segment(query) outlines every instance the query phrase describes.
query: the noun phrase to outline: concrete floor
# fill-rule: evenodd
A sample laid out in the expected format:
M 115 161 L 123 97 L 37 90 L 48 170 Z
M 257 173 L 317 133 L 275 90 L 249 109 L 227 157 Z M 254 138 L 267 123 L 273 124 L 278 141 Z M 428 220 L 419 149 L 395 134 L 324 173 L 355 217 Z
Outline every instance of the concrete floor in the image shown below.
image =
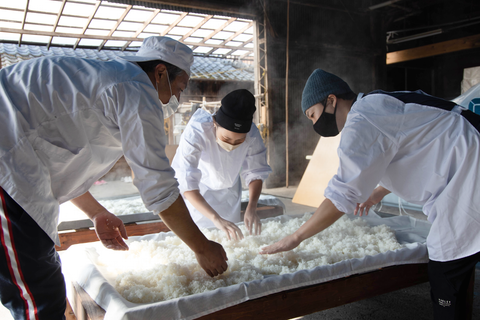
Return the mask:
M 424 283 L 419 285 L 371 298 L 297 318 L 295 319 L 312 320 L 383 320 L 387 319 L 392 320 L 411 320 L 409 319 L 421 320 L 433 319 L 431 309 L 430 292 L 429 294 L 430 287 L 428 283 Z M 98 199 L 108 199 L 119 198 L 138 194 L 138 190 L 130 183 L 126 183 L 118 181 L 109 181 L 105 184 L 93 186 L 90 191 Z M 313 212 L 317 208 L 292 203 L 292 199 L 296 191 L 296 187 L 283 188 L 264 189 L 262 193 L 275 196 L 281 200 L 285 205 L 287 214 L 292 215 L 300 215 L 306 212 Z M 473 316 L 472 319 L 480 319 L 480 265 L 477 265 L 474 298 Z M 0 305 L 0 319 L 5 320 L 13 319 L 5 308 Z M 409 213 L 420 219 L 425 219 L 424 215 L 409 211 Z M 397 210 L 387 210 L 389 214 L 398 214 Z

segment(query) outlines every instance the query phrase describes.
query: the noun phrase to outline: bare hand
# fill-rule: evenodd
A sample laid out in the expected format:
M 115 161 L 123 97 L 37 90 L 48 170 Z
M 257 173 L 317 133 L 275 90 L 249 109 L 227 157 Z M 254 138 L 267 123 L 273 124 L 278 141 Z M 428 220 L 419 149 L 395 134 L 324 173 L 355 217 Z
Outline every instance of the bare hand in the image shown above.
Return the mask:
M 254 230 L 254 234 L 256 235 L 260 235 L 261 233 L 261 223 L 259 218 L 256 212 L 256 208 L 251 209 L 247 206 L 244 217 L 244 222 L 245 226 L 249 232 L 249 235 L 252 235 L 252 229 Z
M 97 236 L 104 246 L 109 249 L 118 250 L 122 250 L 124 251 L 129 249 L 127 244 L 122 240 L 128 238 L 125 227 L 122 221 L 117 217 L 111 213 L 107 211 L 102 212 L 98 213 L 92 218 Z
M 238 226 L 237 226 L 233 223 L 220 217 L 217 218 L 213 220 L 213 222 L 216 227 L 226 233 L 229 241 L 232 238 L 236 240 L 240 240 L 244 238 L 244 237 L 241 231 Z
M 226 261 L 228 260 L 227 256 L 222 246 L 217 243 L 212 241 L 208 241 L 206 247 L 199 253 L 195 253 L 197 260 L 199 264 L 205 271 L 209 276 L 213 277 L 223 273 L 227 270 L 228 266 Z
M 262 248 L 261 249 L 260 254 L 272 254 L 280 252 L 292 250 L 300 244 L 300 241 L 292 234 L 273 244 L 269 246 Z
M 361 216 L 362 216 L 364 212 L 366 216 L 368 213 L 371 207 L 379 203 L 383 198 L 375 189 L 370 196 L 365 202 L 361 203 L 357 203 L 356 207 L 354 211 L 354 215 L 357 215 L 358 212 L 360 217 Z

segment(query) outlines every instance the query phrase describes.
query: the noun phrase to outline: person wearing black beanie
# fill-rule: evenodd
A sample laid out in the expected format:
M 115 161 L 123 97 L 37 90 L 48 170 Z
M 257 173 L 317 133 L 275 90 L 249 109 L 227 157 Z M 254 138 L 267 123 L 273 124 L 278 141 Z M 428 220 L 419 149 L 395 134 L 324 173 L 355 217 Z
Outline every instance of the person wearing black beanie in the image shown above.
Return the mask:
M 194 222 L 200 227 L 216 227 L 226 233 L 228 239 L 243 239 L 243 234 L 235 223 L 242 221 L 240 210 L 241 198 L 241 177 L 249 189 L 249 202 L 243 220 L 250 234 L 261 234 L 261 223 L 256 212 L 257 201 L 260 195 L 263 183 L 270 173 L 271 169 L 266 160 L 266 149 L 258 128 L 252 123 L 254 114 L 256 110 L 254 97 L 248 90 L 240 89 L 229 93 L 221 101 L 221 106 L 214 116 L 207 111 L 202 109 L 197 110 L 190 120 L 182 135 L 172 166 L 175 170 L 180 189 Z

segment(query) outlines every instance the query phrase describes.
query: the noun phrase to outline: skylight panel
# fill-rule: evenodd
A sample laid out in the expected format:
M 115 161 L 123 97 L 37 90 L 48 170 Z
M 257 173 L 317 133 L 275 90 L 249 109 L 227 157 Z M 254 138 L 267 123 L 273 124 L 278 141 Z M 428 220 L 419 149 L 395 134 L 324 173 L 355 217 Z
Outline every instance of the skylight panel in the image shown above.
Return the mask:
M 148 10 L 150 11 L 144 10 L 139 10 L 131 9 L 126 16 L 124 20 L 132 21 L 137 22 L 141 22 L 143 25 L 143 22 L 150 18 L 153 13 L 153 10 Z
M 25 21 L 31 23 L 49 24 L 53 26 L 53 25 L 56 21 L 56 16 L 51 14 L 44 14 L 28 12 Z
M 232 55 L 241 56 L 250 52 L 251 51 L 243 50 L 237 50 L 232 53 L 230 54 Z
M 194 52 L 197 53 L 207 53 L 213 49 L 212 47 L 199 47 L 195 49 Z
M 24 28 L 24 30 L 41 31 L 51 32 L 53 27 L 53 26 L 46 25 L 42 25 L 36 24 L 25 23 Z
M 202 28 L 199 29 L 195 31 L 191 36 L 204 38 L 210 35 L 213 31 L 211 30 L 206 30 Z
M 224 42 L 222 40 L 210 39 L 204 42 L 207 44 L 216 45 L 222 44 L 220 43 Z
M 229 32 L 221 31 L 219 32 L 212 37 L 216 39 L 221 39 L 225 40 L 232 36 L 233 35 L 235 34 L 233 32 Z
M 115 27 L 116 23 L 115 21 L 112 21 L 100 19 L 92 19 L 92 20 L 90 23 L 89 28 L 103 29 L 107 29 L 110 30 Z
M 152 21 L 152 23 L 156 23 L 169 25 L 176 21 L 179 18 L 180 14 L 170 14 L 164 13 L 162 10 Z
M 24 10 L 26 6 L 27 2 L 27 0 L 14 0 L 16 1 L 8 0 L 3 0 L 1 6 L 12 8 L 15 9 L 20 9 Z
M 216 49 L 212 54 L 219 55 L 224 55 L 231 51 L 231 49 L 219 48 L 220 49 Z
M 158 33 L 143 32 L 139 34 L 138 37 L 139 38 L 143 38 L 141 39 L 146 38 L 152 36 L 157 36 L 160 34 Z
M 243 44 L 242 42 L 232 41 L 228 41 L 230 42 L 226 43 L 226 47 L 227 46 L 237 47 Z
M 141 23 L 134 22 L 130 22 L 122 21 L 117 28 L 117 30 L 127 31 L 131 31 L 135 32 L 143 26 L 143 24 Z
M 4 9 L 0 10 L 0 19 L 4 20 L 15 21 L 19 21 L 19 22 L 23 21 L 23 18 L 24 14 L 22 11 L 10 10 L 9 10 Z
M 70 46 L 75 44 L 77 40 L 76 38 L 62 37 L 53 37 L 52 41 L 51 42 L 52 44 L 61 45 L 70 45 Z
M 204 38 L 192 37 L 188 37 L 189 38 L 185 39 L 185 42 L 194 43 L 198 43 L 202 41 L 203 39 Z
M 187 27 L 194 27 L 196 26 L 205 19 L 205 17 L 195 16 L 188 15 L 182 19 L 178 24 L 178 26 Z
M 145 32 L 152 33 L 156 35 L 158 35 L 162 33 L 162 32 L 168 28 L 168 26 L 167 25 L 149 24 L 144 30 Z
M 90 39 L 81 39 L 79 43 L 80 46 L 89 46 L 96 47 L 100 46 L 103 41 L 104 40 Z
M 243 22 L 239 22 L 238 20 L 236 21 L 235 21 L 230 24 L 223 29 L 225 31 L 237 32 L 248 25 L 248 23 Z
M 126 41 L 110 40 L 109 40 L 105 43 L 105 47 L 122 47 L 128 42 Z
M 33 1 L 29 1 L 28 10 L 47 12 L 57 14 L 60 10 L 62 3 L 63 2 L 58 1 L 40 0 L 37 0 Z M 15 1 L 9 0 L 12 2 L 17 2 Z M 24 9 L 25 7 L 21 8 Z
M 67 1 L 63 10 L 62 14 L 70 15 L 74 15 L 84 17 L 89 17 L 92 13 L 94 9 L 94 6 L 85 4 L 69 2 Z
M 168 34 L 171 35 L 184 35 L 190 31 L 191 31 L 191 28 L 181 27 L 175 27 L 171 30 L 170 30 Z
M 73 17 L 71 17 L 61 16 L 58 24 L 59 26 L 70 27 L 77 27 L 82 28 L 87 24 L 88 20 L 87 18 Z M 55 21 L 56 17 L 53 18 L 55 18 L 53 24 Z
M 125 10 L 124 8 L 118 8 L 110 6 L 102 5 L 101 4 L 95 15 L 95 18 L 99 18 L 117 20 L 121 17 Z
M 63 33 L 69 33 L 78 34 L 82 34 L 83 29 L 78 27 L 67 27 L 59 26 L 56 28 L 56 32 Z
M 121 37 L 133 37 L 135 36 L 135 32 L 121 31 L 115 31 L 112 35 L 112 36 Z
M 245 34 L 241 34 L 239 35 L 232 40 L 244 42 L 249 40 L 252 39 L 252 35 Z
M 225 19 L 215 19 L 215 17 L 211 19 L 202 26 L 202 28 L 209 29 L 213 29 L 213 30 L 217 29 L 227 22 L 229 20 Z
M 46 44 L 50 41 L 50 37 L 48 36 L 44 36 L 34 35 L 24 34 L 22 38 L 22 42 L 27 42 L 42 43 Z
M 110 30 L 91 29 L 90 29 L 90 28 L 85 31 L 86 36 L 87 35 L 91 35 L 104 36 L 108 36 Z
M 22 24 L 18 22 L 12 22 L 0 21 L 0 27 L 5 28 L 17 29 L 21 29 Z
M 19 40 L 19 36 L 18 34 L 10 33 L 6 33 L 0 32 L 0 38 L 4 40 L 11 41 L 17 41 Z

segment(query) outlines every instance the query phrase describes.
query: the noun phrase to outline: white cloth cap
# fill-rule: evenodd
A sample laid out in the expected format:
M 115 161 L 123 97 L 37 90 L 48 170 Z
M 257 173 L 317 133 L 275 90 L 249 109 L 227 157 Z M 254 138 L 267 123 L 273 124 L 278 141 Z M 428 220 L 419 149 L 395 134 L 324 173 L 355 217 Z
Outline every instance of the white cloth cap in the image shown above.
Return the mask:
M 193 51 L 187 46 L 169 37 L 161 36 L 154 36 L 145 38 L 139 50 L 135 56 L 125 56 L 120 58 L 134 62 L 161 60 L 176 66 L 182 69 L 190 76 L 191 73 L 190 68 L 193 63 Z

